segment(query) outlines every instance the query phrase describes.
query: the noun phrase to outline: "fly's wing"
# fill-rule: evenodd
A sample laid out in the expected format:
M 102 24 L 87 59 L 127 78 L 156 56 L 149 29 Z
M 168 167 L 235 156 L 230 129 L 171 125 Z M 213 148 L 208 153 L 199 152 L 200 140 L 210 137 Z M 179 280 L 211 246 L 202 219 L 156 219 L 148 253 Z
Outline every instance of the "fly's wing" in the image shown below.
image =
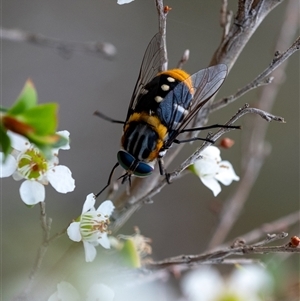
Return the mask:
M 186 80 L 177 85 L 172 91 L 170 91 L 161 103 L 158 110 L 158 114 L 160 118 L 167 126 L 170 131 L 169 144 L 172 144 L 172 142 L 180 132 L 180 131 L 184 129 L 197 113 L 218 90 L 221 86 L 225 79 L 227 74 L 227 67 L 224 63 L 219 65 L 213 66 L 199 71 Z M 189 88 L 191 82 L 193 86 Z
M 144 88 L 147 83 L 159 72 L 162 64 L 163 56 L 163 49 L 161 46 L 161 34 L 157 33 L 151 40 L 145 52 L 142 62 L 138 78 L 133 92 L 129 106 L 127 115 L 126 120 L 127 121 L 129 117 L 133 112 L 137 103 L 139 95 L 140 95 L 145 93 Z

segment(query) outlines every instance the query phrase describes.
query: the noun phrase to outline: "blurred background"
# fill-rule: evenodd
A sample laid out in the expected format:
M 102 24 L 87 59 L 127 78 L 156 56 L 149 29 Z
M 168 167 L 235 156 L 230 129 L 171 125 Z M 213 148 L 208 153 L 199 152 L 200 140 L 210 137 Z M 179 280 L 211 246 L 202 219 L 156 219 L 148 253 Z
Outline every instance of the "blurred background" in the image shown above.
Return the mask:
M 60 164 L 70 167 L 76 182 L 76 191 L 65 195 L 57 193 L 50 185 L 46 189 L 46 206 L 48 216 L 53 219 L 52 230 L 53 234 L 65 228 L 71 220 L 80 214 L 85 196 L 91 192 L 97 192 L 106 184 L 109 173 L 116 162 L 116 154 L 119 149 L 122 126 L 110 123 L 93 116 L 93 111 L 98 110 L 114 118 L 122 120 L 126 117 L 127 108 L 137 77 L 142 58 L 147 45 L 152 37 L 158 30 L 157 12 L 153 0 L 137 0 L 130 4 L 119 6 L 116 0 L 86 1 L 71 0 L 33 1 L 4 0 L 2 4 L 2 27 L 9 29 L 21 29 L 25 31 L 63 40 L 85 42 L 96 41 L 111 42 L 117 49 L 117 56 L 112 60 L 76 53 L 66 59 L 52 49 L 2 40 L 1 79 L 1 100 L 3 106 L 10 106 L 17 97 L 27 79 L 31 78 L 37 89 L 40 102 L 58 102 L 60 106 L 59 115 L 59 129 L 71 131 L 71 150 L 60 152 Z M 289 60 L 285 80 L 279 92 L 273 114 L 283 116 L 287 123 L 283 124 L 273 122 L 269 126 L 267 137 L 272 149 L 244 208 L 228 239 L 232 239 L 273 220 L 299 209 L 299 54 L 295 53 Z M 163 189 L 160 194 L 153 198 L 154 203 L 146 206 L 134 214 L 122 230 L 122 234 L 132 234 L 134 226 L 138 226 L 143 234 L 153 240 L 153 259 L 160 259 L 181 254 L 195 254 L 204 251 L 217 223 L 217 214 L 212 210 L 213 204 L 221 204 L 234 190 L 237 183 L 224 187 L 216 200 L 208 189 L 192 174 Z M 22 288 L 32 266 L 41 240 L 41 229 L 39 225 L 39 206 L 29 209 L 22 202 L 19 195 L 20 182 L 7 178 L 1 180 L 2 232 L 2 254 L 3 300 L 7 300 Z M 222 31 L 219 25 L 220 1 L 170 0 L 164 3 L 172 8 L 167 21 L 167 43 L 170 68 L 176 66 L 185 49 L 190 49 L 191 55 L 184 68 L 189 72 L 193 73 L 207 66 L 220 40 Z M 245 48 L 220 91 L 217 98 L 233 94 L 265 69 L 273 59 L 275 43 L 284 17 L 286 2 L 274 9 L 264 21 Z M 255 104 L 260 89 L 256 89 L 229 106 L 211 115 L 210 123 L 225 123 L 245 103 Z M 235 140 L 235 144 L 230 150 L 222 150 L 222 159 L 230 161 L 239 175 L 242 153 L 240 145 L 243 131 L 233 131 L 226 136 Z M 64 235 L 50 247 L 44 262 L 45 268 L 62 255 L 72 243 Z M 174 168 L 195 150 L 196 145 L 187 145 L 169 169 Z M 236 12 L 237 1 L 229 1 L 229 8 Z M 294 255 L 286 264 L 292 266 L 299 258 Z M 291 235 L 299 235 L 299 227 L 294 229 Z M 243 118 L 238 122 L 243 126 Z M 120 168 L 116 175 L 122 174 Z

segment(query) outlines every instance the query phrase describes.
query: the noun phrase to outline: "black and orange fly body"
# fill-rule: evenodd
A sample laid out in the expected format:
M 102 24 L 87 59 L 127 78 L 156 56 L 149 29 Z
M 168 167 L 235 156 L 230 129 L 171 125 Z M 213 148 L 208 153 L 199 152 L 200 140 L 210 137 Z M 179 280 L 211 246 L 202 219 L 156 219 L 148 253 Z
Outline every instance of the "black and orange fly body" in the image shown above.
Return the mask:
M 98 196 L 110 183 L 113 172 L 118 165 L 122 166 L 126 172 L 122 177 L 124 181 L 134 175 L 140 177 L 147 177 L 153 172 L 155 162 L 159 161 L 160 172 L 163 176 L 165 172 L 162 163 L 162 159 L 173 143 L 181 143 L 177 139 L 178 135 L 186 131 L 191 131 L 194 129 L 186 129 L 187 126 L 197 113 L 218 90 L 224 81 L 227 74 L 227 66 L 223 64 L 209 67 L 199 71 L 192 75 L 180 69 L 175 69 L 159 72 L 163 58 L 163 50 L 160 43 L 161 39 L 160 34 L 156 34 L 152 39 L 149 44 L 144 55 L 139 75 L 129 106 L 126 119 L 125 121 L 114 120 L 96 111 L 96 115 L 113 122 L 123 124 L 123 134 L 121 140 L 121 148 L 117 155 L 118 162 L 114 167 L 110 175 L 107 186 L 96 196 Z M 206 139 L 196 138 L 194 140 L 200 139 L 204 140 Z

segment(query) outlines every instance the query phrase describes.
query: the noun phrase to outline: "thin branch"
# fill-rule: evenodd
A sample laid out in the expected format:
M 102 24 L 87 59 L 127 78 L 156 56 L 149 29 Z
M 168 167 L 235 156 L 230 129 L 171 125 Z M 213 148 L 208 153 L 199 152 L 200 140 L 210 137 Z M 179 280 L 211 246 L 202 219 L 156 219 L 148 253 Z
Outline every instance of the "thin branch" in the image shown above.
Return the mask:
M 28 296 L 29 296 L 32 290 L 35 283 L 36 276 L 40 269 L 44 258 L 48 249 L 50 243 L 61 236 L 66 233 L 67 227 L 60 232 L 50 237 L 51 226 L 52 220 L 51 218 L 47 218 L 46 211 L 46 206 L 45 202 L 40 202 L 40 219 L 41 225 L 43 232 L 43 237 L 42 242 L 38 250 L 35 261 L 29 276 L 27 284 L 25 288 L 18 296 L 14 297 L 14 301 L 28 300 Z
M 231 26 L 227 35 L 221 42 L 212 59 L 211 60 L 210 65 L 214 65 L 220 63 L 225 63 L 231 68 L 245 45 L 246 45 L 249 39 L 262 21 L 281 1 L 265 0 L 259 0 L 260 6 L 256 5 L 248 11 L 243 20 L 239 11 L 235 23 Z M 143 196 L 154 190 L 156 187 L 160 186 L 161 177 L 157 168 L 156 167 L 152 175 L 152 176 L 145 179 L 134 179 L 130 188 L 130 195 L 123 193 L 114 200 L 114 203 L 117 209 L 115 212 L 122 211 L 125 205 L 134 203 L 138 199 L 140 200 Z M 204 125 L 207 123 L 209 111 L 207 108 L 203 108 L 192 122 L 191 127 L 199 127 Z M 183 147 L 183 143 L 168 151 L 167 155 L 164 158 L 165 165 L 167 168 Z M 160 28 L 164 29 L 163 5 L 162 1 L 156 0 L 156 4 L 159 9 L 158 9 Z M 259 10 L 263 7 L 263 11 Z M 241 26 L 236 24 L 241 23 Z
M 276 53 L 274 58 L 270 65 L 259 75 L 252 81 L 239 90 L 234 94 L 213 103 L 210 107 L 210 111 L 212 112 L 221 108 L 222 108 L 231 103 L 253 89 L 271 83 L 274 77 L 268 77 L 271 73 L 285 61 L 294 53 L 300 49 L 300 36 L 296 40 L 284 53 L 280 54 Z
M 222 263 L 224 259 L 228 257 L 233 255 L 237 255 L 242 256 L 246 254 L 250 254 L 289 253 L 300 253 L 300 248 L 292 246 L 291 242 L 287 243 L 283 245 L 275 246 L 264 246 L 274 241 L 279 240 L 286 238 L 288 234 L 283 232 L 279 234 L 272 234 L 267 236 L 267 238 L 262 241 L 252 245 L 241 245 L 231 248 L 227 248 L 209 253 L 193 255 L 182 255 L 155 262 L 150 263 L 146 266 L 149 268 L 160 268 L 158 269 L 169 267 L 175 265 L 186 265 L 211 264 Z
M 221 42 L 218 48 L 215 52 L 209 64 L 211 66 L 219 64 L 226 64 L 229 72 L 247 43 L 263 20 L 276 6 L 280 4 L 283 0 L 273 1 L 275 0 L 260 0 L 254 1 L 250 0 L 240 0 L 238 6 L 238 10 L 229 30 L 226 36 L 222 38 Z M 210 114 L 210 110 L 207 105 L 205 109 L 199 111 L 197 115 L 193 120 L 191 126 L 193 128 L 202 126 L 208 122 L 208 115 Z M 222 4 L 221 15 L 223 14 L 224 6 L 224 1 Z M 220 25 L 224 28 L 222 24 Z M 209 102 L 211 103 L 213 99 Z
M 272 121 L 284 122 L 284 118 L 277 116 L 271 114 L 256 108 L 250 108 L 248 104 L 245 104 L 226 124 L 225 122 L 225 126 L 230 126 L 234 124 L 237 120 L 246 114 L 256 114 L 269 122 Z M 170 174 L 169 180 L 171 181 L 177 177 L 182 171 L 192 164 L 201 157 L 200 153 L 208 146 L 212 144 L 212 143 L 205 141 L 203 145 L 199 148 L 188 158 L 183 162 L 177 170 Z M 214 142 L 215 142 L 224 134 L 232 130 L 233 129 L 224 127 L 220 129 L 214 134 L 209 134 L 206 138 Z
M 267 15 L 278 5 L 282 2 L 282 0 L 276 1 L 272 0 L 268 0 L 248 1 L 243 0 L 239 2 L 238 11 L 230 28 L 227 35 L 222 39 L 220 44 L 218 48 L 215 52 L 211 60 L 210 65 L 215 65 L 221 63 L 227 64 L 229 70 L 230 70 L 241 52 L 247 43 L 258 27 Z M 224 2 L 221 6 L 224 7 Z
M 40 34 L 35 34 L 16 29 L 10 29 L 0 28 L 0 38 L 4 40 L 8 40 L 14 42 L 23 42 L 39 46 L 51 48 L 57 51 L 62 57 L 66 58 L 70 58 L 71 55 L 75 53 L 80 53 L 100 57 L 104 57 L 109 59 L 113 58 L 116 54 L 116 50 L 115 46 L 110 43 L 104 42 L 83 42 L 65 41 L 44 36 Z
M 221 28 L 223 28 L 222 40 L 224 40 L 227 36 L 228 35 L 232 19 L 233 13 L 232 11 L 228 11 L 228 0 L 222 0 L 222 3 L 220 13 L 220 24 Z
M 129 288 L 136 288 L 140 285 L 144 285 L 148 283 L 156 282 L 162 280 L 165 284 L 170 278 L 174 278 L 174 274 L 176 277 L 186 270 L 190 269 L 190 265 L 177 265 L 166 268 L 151 270 L 150 273 L 148 269 L 136 270 L 136 277 L 134 277 L 134 281 L 124 282 L 124 287 Z M 249 265 L 254 264 L 264 266 L 261 261 L 255 259 L 239 258 L 232 258 L 228 259 L 224 259 L 222 262 L 222 265 Z M 125 275 L 124 278 L 127 277 L 128 279 L 128 275 Z
M 150 191 L 147 191 L 137 197 L 132 197 L 130 202 L 121 210 L 116 218 L 115 223 L 114 221 L 111 226 L 112 232 L 119 228 L 129 219 L 132 214 L 144 204 L 145 204 L 161 191 L 161 190 L 167 183 L 166 179 L 162 178 Z M 246 114 L 250 113 L 257 114 L 267 121 L 275 121 L 284 122 L 284 118 L 270 114 L 259 109 L 254 108 L 250 108 L 247 103 L 243 108 L 239 109 L 239 111 L 224 125 L 230 126 L 240 118 Z M 201 152 L 208 146 L 212 144 L 211 142 L 205 141 L 200 148 L 199 148 L 179 166 L 176 170 L 169 174 L 169 181 L 171 182 L 178 178 L 183 171 L 201 157 Z M 208 134 L 207 139 L 214 142 L 218 139 L 224 134 L 232 130 L 232 128 L 224 128 L 219 129 L 215 134 Z
M 43 232 L 43 237 L 42 242 L 38 250 L 34 264 L 30 273 L 28 282 L 25 288 L 21 294 L 17 296 L 14 300 L 22 300 L 22 299 L 26 300 L 26 298 L 31 291 L 37 274 L 41 267 L 42 263 L 43 260 L 48 249 L 50 233 L 51 227 L 52 219 L 48 219 L 46 213 L 46 207 L 45 202 L 41 202 L 39 203 L 40 207 L 40 219 L 41 225 Z
M 183 66 L 189 59 L 190 52 L 189 49 L 186 49 L 183 54 L 179 62 L 178 61 L 177 67 L 178 69 L 182 69 Z
M 247 242 L 248 244 L 258 240 L 262 237 L 264 237 L 267 233 L 274 232 L 285 231 L 291 227 L 291 226 L 300 222 L 300 209 L 299 211 L 293 212 L 285 216 L 275 220 L 271 222 L 265 223 L 259 227 L 239 236 L 238 238 L 233 241 L 235 242 L 229 241 L 223 244 L 216 247 L 216 249 L 221 249 L 232 244 L 233 245 L 240 242 L 241 241 Z
M 164 50 L 163 53 L 164 55 L 163 56 L 162 67 L 160 71 L 164 71 L 168 69 L 168 59 L 166 41 L 166 25 L 167 15 L 170 9 L 169 8 L 164 6 L 163 1 L 164 0 L 155 0 L 155 2 L 158 14 L 159 27 L 159 31 L 161 35 L 161 46 L 162 46 Z
M 256 117 L 248 121 L 252 123 L 247 127 L 250 131 L 243 141 L 242 145 L 243 161 L 241 178 L 235 191 L 224 203 L 220 216 L 219 222 L 208 246 L 208 250 L 215 248 L 222 243 L 238 218 L 240 213 L 255 182 L 266 157 L 270 152 L 270 146 L 264 142 L 268 124 L 266 123 L 258 123 Z M 287 62 L 286 58 L 296 51 L 299 46 L 300 39 L 298 38 L 291 47 L 288 47 L 294 38 L 297 28 L 297 12 L 298 0 L 291 0 L 288 4 L 284 18 L 284 22 L 277 42 L 276 49 L 280 49 L 289 48 L 284 53 L 276 57 L 274 61 L 268 68 L 246 87 L 252 87 L 266 78 L 271 72 L 274 66 L 280 63 L 280 67 L 275 70 L 274 75 L 275 79 L 273 85 L 264 86 L 257 102 L 259 108 L 270 111 L 276 99 L 276 95 L 282 80 Z M 222 101 L 218 104 L 222 105 Z M 245 91 L 248 89 L 241 89 Z

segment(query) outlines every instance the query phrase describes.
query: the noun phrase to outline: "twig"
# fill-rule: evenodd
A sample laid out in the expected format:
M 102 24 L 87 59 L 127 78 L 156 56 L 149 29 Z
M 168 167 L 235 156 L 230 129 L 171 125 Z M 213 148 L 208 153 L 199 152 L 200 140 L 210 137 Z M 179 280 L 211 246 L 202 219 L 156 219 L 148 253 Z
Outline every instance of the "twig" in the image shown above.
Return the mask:
M 282 117 L 276 116 L 256 108 L 250 108 L 248 104 L 246 104 L 226 123 L 225 124 L 226 126 L 230 126 L 243 116 L 249 113 L 258 115 L 269 122 L 271 121 L 275 121 L 284 122 L 284 119 Z M 198 149 L 188 158 L 181 164 L 179 168 L 172 173 L 171 172 L 169 180 L 171 181 L 177 177 L 181 172 L 196 161 L 201 156 L 200 153 L 208 146 L 212 144 L 212 143 L 205 141 L 202 146 Z M 228 128 L 224 127 L 220 129 L 214 134 L 209 134 L 206 138 L 214 142 L 218 140 L 222 135 L 232 130 L 232 128 Z
M 136 288 L 140 285 L 145 285 L 145 284 L 160 280 L 166 283 L 169 279 L 174 277 L 174 275 L 179 275 L 186 270 L 190 269 L 190 265 L 185 265 L 181 264 L 183 265 L 178 265 L 160 269 L 160 268 L 153 270 L 144 269 L 136 271 L 137 276 L 133 278 L 134 281 L 127 282 L 123 281 L 124 287 L 129 288 Z M 244 265 L 255 264 L 259 265 L 264 266 L 260 261 L 255 259 L 239 258 L 226 258 L 222 261 L 222 265 Z M 128 277 L 128 274 L 122 277 Z M 207 263 L 202 263 L 205 264 Z
M 214 65 L 220 63 L 224 63 L 230 66 L 232 66 L 243 48 L 247 43 L 249 39 L 259 25 L 272 9 L 278 5 L 282 1 L 260 0 L 255 2 L 255 7 L 247 13 L 250 15 L 244 16 L 244 21 L 240 15 L 241 11 L 237 13 L 238 22 L 242 22 L 242 26 L 235 24 L 231 26 L 227 35 L 221 42 L 212 59 L 211 60 L 210 65 Z M 141 196 L 147 194 L 158 186 L 161 179 L 158 169 L 156 168 L 151 177 L 144 179 L 139 178 L 134 180 L 130 189 L 130 195 L 123 193 L 116 198 L 114 202 L 117 209 L 115 212 L 122 211 L 125 205 L 135 203 L 135 199 L 141 199 Z M 203 108 L 196 117 L 190 127 L 199 127 L 205 125 L 208 119 L 209 110 Z M 164 158 L 166 168 L 173 160 L 183 147 L 183 143 L 170 150 Z M 156 4 L 159 9 L 158 10 L 160 23 L 160 27 L 164 28 L 163 6 L 162 1 L 156 0 Z M 259 11 L 262 6 L 263 12 Z
M 240 242 L 242 241 L 247 243 L 248 244 L 258 240 L 262 237 L 266 235 L 267 233 L 274 232 L 285 231 L 291 227 L 291 226 L 300 222 L 300 209 L 299 211 L 293 212 L 285 216 L 268 223 L 265 223 L 259 227 L 250 231 L 250 232 L 241 235 L 232 242 L 233 241 L 229 241 L 221 245 L 219 245 L 213 250 L 225 248 L 230 245 L 235 245 Z
M 223 38 L 218 48 L 215 52 L 211 60 L 210 65 L 215 65 L 221 63 L 225 63 L 230 71 L 239 55 L 257 28 L 267 15 L 278 5 L 282 2 L 282 0 L 276 1 L 270 0 L 266 0 L 250 1 L 240 0 L 237 13 L 231 26 L 226 36 L 223 33 Z M 224 2 L 221 6 L 224 7 Z
M 252 81 L 239 90 L 234 94 L 213 103 L 210 107 L 210 111 L 212 112 L 221 108 L 222 108 L 231 103 L 253 89 L 271 83 L 274 77 L 267 77 L 278 67 L 294 53 L 299 50 L 300 46 L 300 36 L 296 40 L 284 53 L 275 55 L 274 59 L 268 67 L 259 75 Z M 293 18 L 289 18 L 290 21 Z
M 194 255 L 182 255 L 151 263 L 146 266 L 149 268 L 162 268 L 169 267 L 175 265 L 184 265 L 207 264 L 207 263 L 211 264 L 222 263 L 224 259 L 230 256 L 234 255 L 257 254 L 280 253 L 300 253 L 300 247 L 293 247 L 290 242 L 283 245 L 275 246 L 265 246 L 265 245 L 278 240 L 286 238 L 288 234 L 283 232 L 279 234 L 274 234 L 268 235 L 266 239 L 262 241 L 252 245 L 242 245 L 230 248 L 220 250 L 204 254 Z
M 164 71 L 168 69 L 168 59 L 166 41 L 166 23 L 167 15 L 169 10 L 166 9 L 163 3 L 163 0 L 155 0 L 157 10 L 158 14 L 159 24 L 159 31 L 161 35 L 161 45 L 163 48 L 164 49 L 163 54 L 163 60 L 161 66 L 162 66 L 160 71 Z
M 178 70 L 179 69 L 182 69 L 183 65 L 188 61 L 190 53 L 189 49 L 186 49 L 183 54 L 180 60 L 177 65 Z
M 264 123 L 262 124 L 257 122 L 256 118 L 252 118 L 250 127 L 251 131 L 243 141 L 243 162 L 241 179 L 234 194 L 227 199 L 220 214 L 220 219 L 214 233 L 208 246 L 208 250 L 215 248 L 221 244 L 224 240 L 237 219 L 255 182 L 266 156 L 270 153 L 270 147 L 264 141 L 268 124 Z M 258 106 L 262 109 L 270 111 L 276 98 L 277 91 L 282 81 L 283 74 L 287 63 L 286 58 L 296 51 L 299 46 L 300 39 L 298 38 L 289 49 L 277 57 L 272 64 L 268 68 L 246 87 L 254 87 L 258 83 L 264 80 L 270 73 L 274 66 L 280 63 L 280 68 L 277 68 L 274 73 L 275 79 L 273 85 L 264 86 L 258 101 Z M 288 4 L 282 28 L 276 46 L 277 49 L 287 48 L 293 39 L 297 29 L 297 8 L 298 4 L 297 0 L 291 0 Z M 214 108 L 221 107 L 222 101 Z M 248 90 L 244 87 L 243 91 Z
M 35 282 L 36 276 L 40 269 L 44 258 L 48 249 L 50 243 L 61 236 L 66 233 L 67 227 L 60 232 L 50 237 L 51 226 L 52 220 L 51 218 L 47 218 L 46 211 L 46 206 L 45 202 L 40 202 L 40 217 L 41 225 L 43 232 L 43 237 L 42 242 L 38 250 L 36 257 L 35 262 L 30 273 L 28 282 L 25 288 L 22 293 L 12 299 L 15 300 L 28 300 L 28 296 L 29 296 L 31 292 Z
M 35 278 L 37 274 L 41 267 L 42 262 L 46 253 L 48 249 L 50 233 L 51 227 L 52 219 L 47 219 L 46 211 L 45 202 L 41 202 L 39 203 L 40 207 L 40 217 L 41 225 L 43 232 L 43 238 L 36 257 L 35 262 L 29 275 L 29 279 L 27 284 L 25 288 L 21 294 L 14 298 L 14 300 L 26 300 L 26 298 L 31 291 L 34 283 Z
M 57 39 L 47 37 L 40 34 L 35 34 L 16 29 L 10 29 L 0 28 L 0 38 L 3 39 L 15 42 L 24 42 L 35 45 L 45 47 L 52 48 L 57 51 L 61 56 L 65 58 L 69 58 L 74 53 L 82 53 L 84 54 L 103 57 L 111 59 L 116 55 L 116 50 L 115 46 L 110 43 L 104 42 L 85 42 L 64 41 Z
M 164 177 L 150 191 L 147 191 L 137 197 L 131 199 L 130 203 L 122 210 L 118 212 L 120 214 L 116 217 L 116 221 L 111 225 L 112 231 L 115 231 L 115 229 L 119 229 L 129 218 L 132 214 L 150 199 L 154 196 L 161 191 L 161 189 L 168 183 Z M 231 126 L 235 122 L 244 115 L 250 113 L 257 114 L 263 118 L 268 121 L 275 120 L 275 121 L 284 122 L 283 118 L 271 114 L 255 108 L 249 108 L 248 104 L 247 104 L 237 112 L 225 125 Z M 199 148 L 179 166 L 176 170 L 169 174 L 169 181 L 171 182 L 178 178 L 183 171 L 189 166 L 195 162 L 200 156 L 201 152 L 208 146 L 213 143 L 205 141 L 200 148 Z M 219 129 L 215 134 L 210 134 L 207 137 L 209 140 L 214 142 L 218 139 L 224 134 L 233 128 L 224 128 Z M 134 211 L 132 208 L 133 205 Z
M 223 40 L 227 37 L 227 36 L 229 32 L 230 26 L 232 19 L 233 13 L 232 11 L 228 11 L 228 0 L 222 0 L 222 2 L 220 14 L 220 25 L 223 29 L 222 41 Z

